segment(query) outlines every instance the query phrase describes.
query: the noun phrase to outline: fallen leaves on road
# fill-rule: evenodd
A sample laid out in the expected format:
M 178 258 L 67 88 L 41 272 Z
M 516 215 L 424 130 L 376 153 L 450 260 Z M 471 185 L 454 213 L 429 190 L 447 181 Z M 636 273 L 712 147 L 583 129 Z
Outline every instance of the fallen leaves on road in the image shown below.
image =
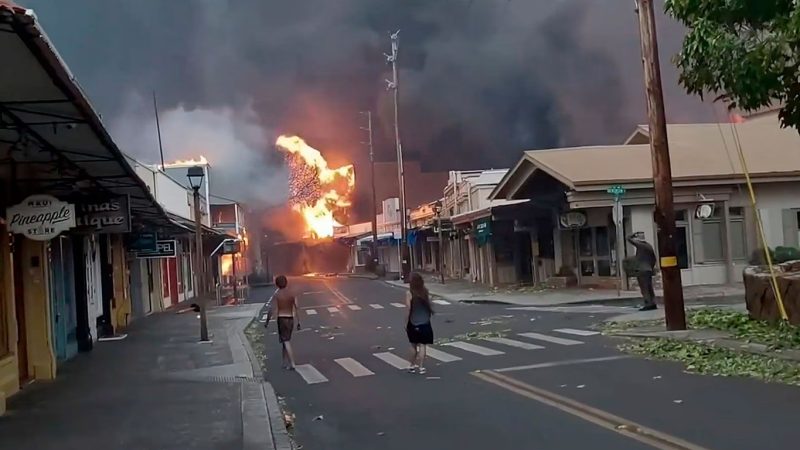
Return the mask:
M 683 402 L 683 400 L 677 399 L 678 400 L 673 400 L 673 403 L 678 404 L 682 404 Z
M 582 385 L 577 385 L 576 388 L 578 389 L 582 389 L 586 387 L 586 385 L 580 384 Z
M 679 361 L 685 364 L 687 372 L 718 376 L 745 376 L 760 379 L 766 381 L 796 385 L 800 385 L 800 364 L 794 362 L 757 354 L 741 353 L 730 349 L 706 345 L 698 343 L 661 339 L 647 339 L 640 341 L 634 341 L 621 345 L 620 349 L 627 352 L 655 359 Z
M 317 416 L 312 420 L 317 421 L 322 421 L 324 420 L 324 416 L 322 415 L 318 415 L 320 416 Z
M 458 341 L 480 340 L 490 338 L 504 337 L 511 332 L 511 329 L 503 329 L 505 330 L 491 331 L 473 331 L 447 338 L 439 339 L 436 342 L 437 345 L 445 344 L 449 342 Z

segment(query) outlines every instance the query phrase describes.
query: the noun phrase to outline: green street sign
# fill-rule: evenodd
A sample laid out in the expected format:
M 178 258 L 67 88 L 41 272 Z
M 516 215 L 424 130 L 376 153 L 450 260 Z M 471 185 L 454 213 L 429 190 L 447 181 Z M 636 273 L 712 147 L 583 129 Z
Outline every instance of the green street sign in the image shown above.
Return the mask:
M 615 186 L 611 186 L 605 190 L 616 198 L 622 197 L 625 194 L 626 190 L 623 186 L 617 185 L 613 185 Z

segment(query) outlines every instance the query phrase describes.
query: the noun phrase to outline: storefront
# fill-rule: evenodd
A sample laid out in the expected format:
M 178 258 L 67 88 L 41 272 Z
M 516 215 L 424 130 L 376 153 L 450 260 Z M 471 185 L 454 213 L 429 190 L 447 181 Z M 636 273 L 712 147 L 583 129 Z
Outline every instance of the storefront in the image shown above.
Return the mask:
M 669 126 L 669 137 L 677 142 L 671 150 L 673 161 L 673 198 L 676 222 L 675 247 L 683 285 L 721 284 L 741 282 L 742 272 L 752 253 L 760 248 L 756 216 L 761 216 L 767 246 L 798 246 L 800 199 L 794 194 L 800 186 L 800 164 L 795 152 L 800 138 L 795 132 L 774 126 L 744 123 L 735 125 L 738 138 L 751 144 L 742 146 L 743 156 L 753 164 L 750 173 L 758 204 L 756 211 L 752 208 L 740 165 L 731 161 L 724 139 L 734 142 L 730 125 L 721 129 L 714 124 Z M 492 194 L 493 199 L 528 199 L 535 204 L 548 205 L 557 222 L 552 226 L 553 264 L 561 275 L 572 274 L 582 285 L 612 287 L 618 283 L 617 261 L 636 253 L 632 245 L 618 245 L 619 240 L 640 231 L 657 251 L 657 229 L 654 218 L 654 196 L 649 145 L 637 143 L 614 146 L 547 150 L 527 152 L 514 170 L 509 172 Z M 611 188 L 621 187 L 619 199 L 622 221 L 615 221 L 613 211 L 615 199 Z M 540 250 L 546 244 L 540 231 L 538 245 Z

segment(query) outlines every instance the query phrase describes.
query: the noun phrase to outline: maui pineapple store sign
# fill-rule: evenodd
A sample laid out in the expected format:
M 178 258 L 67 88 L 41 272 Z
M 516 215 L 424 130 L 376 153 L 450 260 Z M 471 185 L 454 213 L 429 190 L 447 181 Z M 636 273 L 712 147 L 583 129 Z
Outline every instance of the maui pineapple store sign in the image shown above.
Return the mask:
M 40 241 L 47 241 L 57 236 L 62 232 L 76 226 L 76 218 L 74 205 L 61 201 L 51 195 L 31 195 L 20 203 L 8 208 L 6 220 L 10 232 L 20 234 L 30 239 Z

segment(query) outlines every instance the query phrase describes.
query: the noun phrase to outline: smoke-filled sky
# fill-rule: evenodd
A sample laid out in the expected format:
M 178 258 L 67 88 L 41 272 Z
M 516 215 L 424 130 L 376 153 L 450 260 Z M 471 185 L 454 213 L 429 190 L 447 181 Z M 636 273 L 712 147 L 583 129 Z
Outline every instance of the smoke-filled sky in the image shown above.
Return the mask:
M 159 159 L 152 107 L 152 91 L 157 91 L 167 160 L 204 154 L 211 159 L 216 175 L 214 191 L 241 199 L 279 203 L 285 196 L 286 177 L 272 143 L 279 133 L 297 133 L 331 157 L 333 165 L 366 161 L 361 110 L 373 110 L 377 159 L 389 160 L 394 156 L 391 99 L 383 81 L 391 75 L 382 53 L 389 50 L 388 32 L 400 29 L 400 109 L 404 149 L 432 169 L 468 169 L 511 166 L 525 149 L 620 142 L 645 118 L 637 20 L 630 0 L 69 0 L 17 0 L 34 11 L 124 151 L 151 163 Z M 711 107 L 683 94 L 669 59 L 678 49 L 684 31 L 661 14 L 658 21 L 668 118 L 673 122 L 714 120 Z

